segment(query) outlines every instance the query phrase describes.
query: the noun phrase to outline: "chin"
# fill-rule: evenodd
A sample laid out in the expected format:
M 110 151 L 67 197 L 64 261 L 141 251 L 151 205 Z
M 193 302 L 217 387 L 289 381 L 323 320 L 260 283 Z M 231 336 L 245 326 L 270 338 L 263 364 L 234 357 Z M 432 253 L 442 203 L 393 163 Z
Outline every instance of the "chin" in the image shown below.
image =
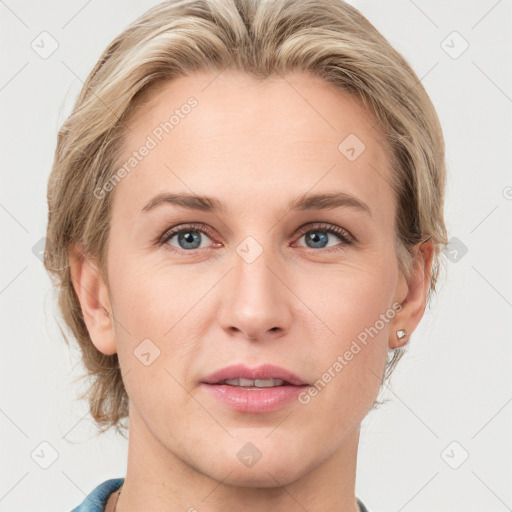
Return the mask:
M 294 449 L 290 446 L 288 450 L 283 450 L 283 445 L 277 444 L 273 446 L 256 441 L 252 443 L 248 440 L 243 446 L 238 445 L 234 451 L 226 450 L 229 454 L 218 458 L 209 475 L 227 485 L 239 487 L 255 487 L 270 488 L 290 484 L 307 472 L 305 454 L 303 450 Z

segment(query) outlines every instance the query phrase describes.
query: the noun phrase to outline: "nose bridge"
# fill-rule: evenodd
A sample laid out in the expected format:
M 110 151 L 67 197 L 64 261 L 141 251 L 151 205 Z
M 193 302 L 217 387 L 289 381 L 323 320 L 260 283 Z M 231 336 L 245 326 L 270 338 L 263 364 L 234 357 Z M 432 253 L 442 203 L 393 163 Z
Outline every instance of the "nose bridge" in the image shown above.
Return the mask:
M 277 328 L 286 330 L 291 315 L 288 303 L 289 292 L 281 280 L 285 281 L 285 273 L 276 250 L 271 245 L 271 234 L 266 234 L 262 243 L 253 236 L 248 236 L 236 247 L 233 255 L 234 267 L 231 273 L 231 277 L 225 285 L 230 289 L 226 291 L 221 319 L 224 328 L 240 330 L 246 335 L 252 338 L 261 338 L 268 331 Z M 258 236 L 261 241 L 263 236 Z
M 237 246 L 236 251 L 234 274 L 235 286 L 239 286 L 243 291 L 246 296 L 253 295 L 255 299 L 259 296 L 262 298 L 274 296 L 278 292 L 270 293 L 276 286 L 275 280 L 276 280 L 275 274 L 270 270 L 273 266 L 278 268 L 279 264 L 275 251 L 271 248 L 270 236 L 267 237 L 265 245 L 260 244 L 254 237 L 249 236 Z

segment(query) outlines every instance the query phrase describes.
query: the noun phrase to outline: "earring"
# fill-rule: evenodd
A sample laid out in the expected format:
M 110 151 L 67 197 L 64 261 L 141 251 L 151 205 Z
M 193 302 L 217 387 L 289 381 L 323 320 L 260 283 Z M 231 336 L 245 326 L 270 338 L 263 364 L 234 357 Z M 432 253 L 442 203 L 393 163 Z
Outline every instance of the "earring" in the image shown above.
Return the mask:
M 398 339 L 398 340 L 402 340 L 406 335 L 407 337 L 407 331 L 405 329 L 401 329 L 396 331 L 396 335 Z

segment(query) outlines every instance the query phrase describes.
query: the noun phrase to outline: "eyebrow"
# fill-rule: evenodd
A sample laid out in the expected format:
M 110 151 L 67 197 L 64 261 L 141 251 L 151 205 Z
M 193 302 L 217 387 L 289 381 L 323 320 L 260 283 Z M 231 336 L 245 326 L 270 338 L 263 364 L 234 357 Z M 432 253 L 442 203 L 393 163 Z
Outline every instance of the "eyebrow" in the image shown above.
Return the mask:
M 355 197 L 342 192 L 337 192 L 333 193 L 304 194 L 288 202 L 287 210 L 298 210 L 302 211 L 309 210 L 334 209 L 343 207 L 350 208 L 364 212 L 371 216 L 371 211 L 368 205 Z M 222 202 L 213 197 L 182 193 L 161 193 L 150 200 L 142 210 L 142 212 L 147 212 L 163 204 L 169 204 L 178 206 L 189 209 L 212 213 L 226 213 L 226 207 Z

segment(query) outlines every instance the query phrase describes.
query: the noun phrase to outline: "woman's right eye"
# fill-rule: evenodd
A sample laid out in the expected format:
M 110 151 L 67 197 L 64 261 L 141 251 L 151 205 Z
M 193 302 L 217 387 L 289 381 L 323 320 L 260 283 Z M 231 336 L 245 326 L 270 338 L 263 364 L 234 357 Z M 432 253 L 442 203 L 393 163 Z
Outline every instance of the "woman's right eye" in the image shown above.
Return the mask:
M 179 251 L 188 252 L 198 249 L 204 248 L 202 243 L 205 236 L 209 239 L 211 239 L 204 225 L 200 228 L 194 225 L 192 226 L 178 226 L 166 232 L 162 239 L 161 244 L 163 245 L 170 246 Z M 170 242 L 174 240 L 175 244 Z

